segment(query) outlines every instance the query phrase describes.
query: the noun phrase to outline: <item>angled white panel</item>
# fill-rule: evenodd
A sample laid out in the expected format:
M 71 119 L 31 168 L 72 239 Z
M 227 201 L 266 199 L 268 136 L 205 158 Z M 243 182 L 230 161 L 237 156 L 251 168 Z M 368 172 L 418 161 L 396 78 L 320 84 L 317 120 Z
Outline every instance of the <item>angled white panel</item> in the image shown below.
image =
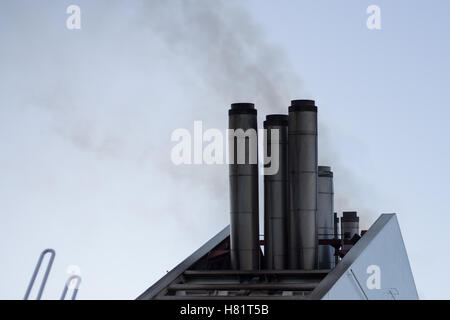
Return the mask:
M 347 254 L 341 262 L 327 276 L 312 293 L 311 299 L 329 299 L 333 300 L 362 299 L 374 300 L 397 299 L 418 299 L 418 296 L 408 258 L 401 234 L 396 214 L 383 214 Z M 370 280 L 376 279 L 379 267 L 379 288 L 372 288 L 376 282 Z M 368 278 L 371 283 L 367 284 Z

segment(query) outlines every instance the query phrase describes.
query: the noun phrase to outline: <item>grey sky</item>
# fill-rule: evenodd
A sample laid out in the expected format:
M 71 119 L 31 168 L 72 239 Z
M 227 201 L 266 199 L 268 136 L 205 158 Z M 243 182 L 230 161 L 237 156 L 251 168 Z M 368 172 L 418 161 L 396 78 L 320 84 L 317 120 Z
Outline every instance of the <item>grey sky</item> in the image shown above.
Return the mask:
M 397 212 L 419 293 L 422 298 L 450 298 L 446 290 L 450 280 L 444 273 L 430 271 L 436 266 L 445 271 L 450 265 L 450 259 L 443 253 L 448 237 L 450 202 L 447 197 L 449 173 L 445 168 L 450 159 L 448 123 L 450 99 L 447 93 L 450 64 L 448 1 L 345 1 L 256 1 L 90 1 L 1 1 L 0 9 L 0 299 L 21 299 L 41 249 L 52 246 L 58 252 L 44 298 L 59 298 L 66 277 L 66 266 L 79 265 L 83 279 L 78 298 L 134 298 L 228 223 L 228 183 L 226 166 L 173 166 L 170 161 L 170 133 L 177 128 L 193 129 L 193 120 L 203 120 L 205 128 L 226 128 L 228 104 L 248 100 L 256 103 L 261 119 L 266 113 L 287 110 L 290 98 L 315 98 L 319 109 L 320 162 L 334 168 L 337 210 L 359 209 L 366 229 L 382 212 Z M 66 30 L 66 10 L 68 4 L 78 4 L 82 11 L 82 30 Z M 382 28 L 379 32 L 366 29 L 366 9 L 372 3 L 381 7 Z

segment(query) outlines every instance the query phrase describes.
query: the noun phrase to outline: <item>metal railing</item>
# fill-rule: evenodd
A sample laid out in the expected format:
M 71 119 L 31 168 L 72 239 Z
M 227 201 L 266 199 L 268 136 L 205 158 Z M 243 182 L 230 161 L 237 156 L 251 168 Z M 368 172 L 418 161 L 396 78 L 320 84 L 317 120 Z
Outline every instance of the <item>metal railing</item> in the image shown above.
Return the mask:
M 65 298 L 69 288 L 72 281 L 76 281 L 76 283 L 73 289 L 71 300 L 75 300 L 78 292 L 79 286 L 81 282 L 81 277 L 78 275 L 71 275 L 67 280 L 64 287 L 60 300 L 65 300 Z
M 46 254 L 50 254 L 49 262 L 48 263 L 37 295 L 37 300 L 40 300 L 42 296 L 48 277 L 51 270 L 54 259 L 56 254 L 54 249 L 47 248 L 40 255 L 37 263 L 31 278 L 24 297 L 24 300 L 28 300 L 30 293 L 32 289 L 38 273 L 40 269 L 43 260 Z

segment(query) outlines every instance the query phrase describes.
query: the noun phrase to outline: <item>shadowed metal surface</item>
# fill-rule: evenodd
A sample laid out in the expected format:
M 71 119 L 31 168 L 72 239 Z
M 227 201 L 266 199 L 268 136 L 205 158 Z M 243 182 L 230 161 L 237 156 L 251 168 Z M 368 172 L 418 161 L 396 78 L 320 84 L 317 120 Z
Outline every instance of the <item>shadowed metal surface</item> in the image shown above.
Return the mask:
M 186 270 L 182 275 L 173 281 L 160 293 L 152 299 L 184 299 L 188 298 L 197 299 L 230 299 L 234 300 L 247 299 L 305 299 L 327 274 L 330 270 L 257 270 L 253 271 L 245 270 Z
M 229 228 L 226 228 L 144 293 L 137 299 L 184 300 L 221 300 L 225 299 L 238 300 L 260 300 L 349 299 L 417 299 L 417 292 L 398 223 L 395 214 L 383 214 L 345 256 L 334 269 L 330 270 L 215 270 L 191 269 L 210 252 L 220 249 L 222 241 L 228 241 Z M 381 287 L 377 289 L 371 289 L 367 287 L 367 279 L 372 275 L 367 272 L 369 266 L 379 266 L 381 273 Z
M 317 220 L 317 225 L 318 239 L 334 239 L 334 199 L 333 178 L 333 174 L 330 167 L 326 166 L 318 166 L 318 197 Z M 318 245 L 318 265 L 319 269 L 332 269 L 334 266 L 334 250 L 332 246 L 328 245 Z
M 409 262 L 397 218 L 395 214 L 382 214 L 362 237 L 327 276 L 321 281 L 308 298 L 313 300 L 324 299 L 336 299 L 340 300 L 355 299 L 383 300 L 390 299 L 418 299 L 418 296 Z M 367 281 L 372 274 L 368 271 L 370 266 L 377 266 L 380 271 L 380 288 L 368 288 Z
M 231 105 L 229 112 L 229 129 L 238 130 L 242 130 L 249 135 L 231 135 L 229 138 L 229 152 L 231 161 L 229 167 L 230 194 L 231 262 L 233 268 L 241 270 L 259 270 L 260 258 L 259 233 L 258 171 L 257 156 L 257 135 L 251 135 L 257 131 L 257 112 L 253 104 L 247 103 L 236 103 Z M 245 161 L 238 163 L 238 158 L 245 154 Z M 257 160 L 255 164 L 250 161 L 252 157 Z
M 289 125 L 288 129 L 289 135 L 288 139 L 289 151 L 289 183 L 290 195 L 288 255 L 289 269 L 306 269 L 308 270 L 316 268 L 317 250 L 317 236 L 316 221 L 317 199 L 317 108 L 313 100 L 293 100 L 289 109 Z
M 209 252 L 216 247 L 230 235 L 230 228 L 231 227 L 227 226 L 215 236 L 207 242 L 191 255 L 169 272 L 163 277 L 149 288 L 136 299 L 139 300 L 148 300 L 153 299 L 156 295 L 162 291 L 176 279 L 186 270 L 195 264 L 199 260 Z
M 288 115 L 268 115 L 264 124 L 264 129 L 267 129 L 267 143 L 264 144 L 267 148 L 267 155 L 273 157 L 274 155 L 274 148 L 278 148 L 278 159 L 272 159 L 272 163 L 266 164 L 265 167 L 274 165 L 273 161 L 278 161 L 278 173 L 271 175 L 265 174 L 264 179 L 264 239 L 265 269 L 269 269 L 281 270 L 286 268 L 287 254 L 287 232 L 288 198 L 288 190 L 289 186 L 288 181 Z M 272 130 L 278 130 L 278 140 L 272 139 Z

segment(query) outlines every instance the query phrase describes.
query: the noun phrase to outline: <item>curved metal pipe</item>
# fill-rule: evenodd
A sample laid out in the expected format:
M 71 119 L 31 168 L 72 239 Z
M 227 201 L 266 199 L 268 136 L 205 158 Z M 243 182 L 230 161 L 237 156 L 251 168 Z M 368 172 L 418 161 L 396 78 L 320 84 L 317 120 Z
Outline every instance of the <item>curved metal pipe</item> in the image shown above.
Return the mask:
M 60 300 L 65 300 L 66 295 L 68 291 L 70 284 L 73 280 L 76 280 L 76 284 L 72 294 L 71 300 L 75 300 L 77 295 L 78 291 L 81 281 L 81 277 L 78 275 L 71 275 L 67 280 L 64 287 Z
M 47 248 L 49 249 L 47 249 L 43 250 L 40 255 L 32 276 L 26 291 L 24 298 L 24 300 L 28 300 L 29 296 L 34 284 L 36 278 L 41 266 L 44 256 L 48 253 L 50 254 L 50 258 L 40 287 L 38 293 L 37 298 L 35 299 L 40 300 L 41 298 L 50 272 L 56 253 L 54 249 Z

